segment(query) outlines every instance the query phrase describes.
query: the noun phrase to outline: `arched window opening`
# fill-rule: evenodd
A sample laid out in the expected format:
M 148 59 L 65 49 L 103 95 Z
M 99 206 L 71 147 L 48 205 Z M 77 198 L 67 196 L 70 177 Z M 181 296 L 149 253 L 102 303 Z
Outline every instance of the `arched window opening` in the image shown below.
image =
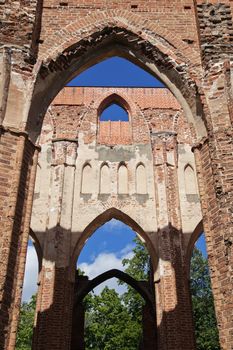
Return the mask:
M 190 287 L 191 291 L 193 312 L 195 328 L 196 339 L 197 349 L 204 350 L 208 348 L 213 349 L 220 350 L 219 339 L 215 311 L 209 271 L 206 249 L 206 245 L 205 238 L 203 233 L 197 241 L 194 247 L 192 256 L 191 260 L 190 275 Z
M 99 124 L 98 133 L 98 142 L 101 144 L 111 145 L 128 144 L 132 144 L 132 127 L 129 116 L 131 109 L 127 102 L 118 94 L 114 93 L 109 95 L 101 102 L 97 111 Z
M 79 256 L 77 266 L 79 271 L 76 278 L 76 285 L 74 308 L 73 312 L 72 343 L 71 350 L 79 348 L 91 348 L 102 349 L 107 348 L 137 349 L 142 345 L 147 348 L 147 340 L 155 344 L 155 316 L 152 304 L 150 302 L 153 298 L 149 290 L 138 292 L 141 287 L 139 281 L 145 281 L 145 286 L 148 282 L 148 288 L 150 284 L 148 279 L 151 274 L 148 273 L 151 267 L 148 253 L 144 245 L 131 228 L 120 221 L 112 219 L 96 230 L 92 236 L 87 240 Z M 148 335 L 151 331 L 154 336 L 152 340 L 151 334 L 149 339 Z M 144 319 L 152 321 L 144 324 Z M 127 279 L 133 280 L 133 283 L 129 281 Z M 122 274 L 127 277 L 122 278 Z M 148 329 L 149 323 L 150 331 Z
M 192 167 L 188 164 L 185 168 L 184 170 L 185 180 L 185 187 L 186 195 L 190 195 L 197 194 L 196 179 L 194 171 Z
M 78 258 L 77 267 L 92 279 L 96 277 L 99 274 L 111 269 L 125 270 L 122 261 L 132 257 L 132 251 L 136 246 L 135 239 L 137 242 L 141 252 L 145 251 L 148 256 L 148 252 L 145 250 L 145 246 L 141 239 L 137 238 L 139 236 L 128 225 L 116 219 L 112 219 L 99 227 L 86 241 Z M 150 267 L 146 263 L 146 270 Z M 143 279 L 144 274 L 138 279 Z M 146 271 L 145 275 L 147 275 Z
M 147 194 L 147 179 L 145 166 L 143 164 L 139 164 L 136 169 L 136 193 L 139 194 Z
M 125 164 L 121 164 L 119 167 L 118 172 L 118 194 L 128 194 L 128 170 Z
M 28 246 L 27 251 L 25 272 L 23 285 L 22 302 L 20 312 L 20 319 L 18 327 L 16 343 L 16 350 L 20 350 L 23 349 L 27 350 L 31 349 L 32 344 L 33 330 L 34 322 L 36 307 L 36 296 L 38 287 L 37 285 L 39 264 L 38 263 L 38 257 L 35 249 L 33 243 L 32 239 L 29 238 Z
M 129 118 L 128 113 L 120 104 L 116 103 L 112 103 L 103 110 L 100 116 L 100 121 L 129 121 Z
M 109 166 L 106 164 L 105 164 L 101 167 L 100 176 L 100 194 L 108 194 L 111 192 L 111 188 L 110 171 Z
M 92 168 L 90 164 L 88 163 L 83 167 L 82 174 L 81 192 L 83 194 L 87 194 L 92 193 L 93 178 L 92 173 Z

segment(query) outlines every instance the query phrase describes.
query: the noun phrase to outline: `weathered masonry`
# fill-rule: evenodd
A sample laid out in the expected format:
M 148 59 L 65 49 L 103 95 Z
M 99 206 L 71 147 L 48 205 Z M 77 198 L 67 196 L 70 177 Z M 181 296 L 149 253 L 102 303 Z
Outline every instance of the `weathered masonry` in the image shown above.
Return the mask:
M 116 218 L 131 226 L 145 241 L 152 260 L 156 315 L 155 323 L 157 338 L 154 350 L 193 350 L 195 346 L 188 282 L 190 255 L 195 241 L 204 228 L 206 239 L 214 298 L 222 350 L 233 350 L 232 250 L 233 234 L 233 145 L 232 141 L 233 105 L 233 60 L 233 1 L 173 0 L 108 1 L 48 0 L 13 1 L 1 0 L 0 5 L 1 28 L 0 67 L 0 224 L 0 348 L 6 350 L 14 349 L 24 273 L 25 260 L 29 233 L 34 238 L 40 262 L 39 284 L 33 350 L 66 350 L 71 347 L 72 313 L 74 298 L 76 260 L 87 238 L 101 225 L 112 218 Z M 125 57 L 159 78 L 168 89 L 78 88 L 64 88 L 67 82 L 82 71 L 103 59 L 116 55 Z M 118 102 L 128 112 L 129 122 L 101 122 L 99 116 L 110 102 Z

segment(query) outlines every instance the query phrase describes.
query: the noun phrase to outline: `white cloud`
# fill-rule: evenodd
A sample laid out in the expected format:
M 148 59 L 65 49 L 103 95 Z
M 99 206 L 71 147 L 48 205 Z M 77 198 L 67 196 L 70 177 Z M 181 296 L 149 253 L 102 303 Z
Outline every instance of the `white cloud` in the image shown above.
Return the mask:
M 130 258 L 133 256 L 132 249 L 135 245 L 129 244 L 119 252 L 115 253 L 101 253 L 97 256 L 93 262 L 89 264 L 85 262 L 80 264 L 78 267 L 91 279 L 92 279 L 105 272 L 111 269 L 116 269 L 124 271 L 124 267 L 122 264 L 122 260 L 125 258 Z M 126 289 L 125 285 L 118 286 L 117 279 L 113 278 L 108 280 L 97 287 L 94 290 L 96 294 L 99 294 L 104 287 L 107 286 L 110 288 L 115 289 L 121 295 Z
M 121 260 L 123 256 L 123 258 L 125 258 L 129 259 L 130 258 L 133 256 L 133 252 L 132 251 L 135 246 L 135 244 L 131 243 L 132 244 L 127 244 L 120 252 Z
M 113 253 L 100 253 L 95 259 L 92 263 L 89 264 L 84 262 L 79 265 L 79 268 L 85 272 L 89 277 L 91 279 L 106 271 L 114 268 L 122 270 L 123 268 L 122 261 L 121 263 L 121 258 L 117 258 L 117 256 Z
M 116 219 L 112 219 L 106 223 L 105 224 L 106 228 L 107 226 L 109 230 L 116 229 L 124 228 L 125 226 L 126 225 L 122 222 Z
M 114 253 L 103 252 L 96 256 L 90 264 L 84 262 L 77 266 L 91 279 L 94 278 L 100 274 L 111 269 L 116 269 L 124 271 L 124 267 L 122 264 L 122 260 L 125 258 L 131 258 L 133 255 L 132 250 L 135 244 L 127 244 L 121 251 Z M 36 252 L 33 246 L 28 246 L 25 274 L 23 288 L 23 292 L 22 301 L 29 301 L 32 295 L 37 292 L 38 266 L 38 260 Z M 95 289 L 95 293 L 99 294 L 104 287 L 107 286 L 110 288 L 115 289 L 118 293 L 122 294 L 126 289 L 124 285 L 118 286 L 117 279 L 113 278 L 108 280 L 100 285 Z M 113 221 L 120 222 L 115 220 Z
M 28 246 L 25 272 L 23 288 L 23 293 L 22 300 L 25 301 L 29 301 L 32 295 L 36 293 L 37 292 L 37 288 L 38 268 L 38 260 L 36 252 L 34 247 L 32 246 Z

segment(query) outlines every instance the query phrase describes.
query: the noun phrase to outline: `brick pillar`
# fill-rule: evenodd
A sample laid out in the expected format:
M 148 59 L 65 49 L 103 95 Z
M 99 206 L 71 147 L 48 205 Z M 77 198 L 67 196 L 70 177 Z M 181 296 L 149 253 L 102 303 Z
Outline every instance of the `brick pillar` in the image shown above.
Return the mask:
M 207 138 L 193 148 L 195 156 L 199 183 L 199 187 L 203 216 L 203 221 L 206 240 L 209 266 L 210 270 L 211 282 L 214 299 L 221 349 L 226 350 L 232 350 L 233 342 L 233 328 L 232 324 L 233 314 L 233 298 L 232 289 L 233 275 L 232 271 L 233 263 L 232 245 L 233 237 L 232 229 L 233 225 L 232 220 L 232 211 L 233 195 L 229 185 L 232 180 L 232 156 L 229 158 L 228 151 L 233 139 L 229 136 L 228 141 L 223 139 L 223 133 L 218 149 L 214 148 L 212 143 Z M 216 153 L 219 154 L 216 158 Z M 211 158 L 214 157 L 214 162 Z
M 202 55 L 202 62 L 204 69 L 203 89 L 205 96 L 203 96 L 204 114 L 209 138 L 194 147 L 195 156 L 198 168 L 199 181 L 204 228 L 207 240 L 207 248 L 211 279 L 221 347 L 224 350 L 231 350 L 233 346 L 233 295 L 232 291 L 233 279 L 233 205 L 233 145 L 232 141 L 233 135 L 233 53 L 232 42 L 233 38 L 232 25 L 232 3 L 228 1 L 197 1 L 197 23 L 199 27 L 199 36 Z
M 207 247 L 210 269 L 212 287 L 215 303 L 215 307 L 221 347 L 225 350 L 232 350 L 233 346 L 233 295 L 232 291 L 233 279 L 233 174 L 233 125 L 232 102 L 233 98 L 232 87 L 228 79 L 233 80 L 233 62 L 230 67 L 229 60 L 212 67 L 208 77 L 207 97 L 211 118 L 212 129 L 209 133 L 209 140 L 197 150 L 201 164 L 201 171 L 205 186 L 205 193 L 202 193 L 201 199 L 207 204 L 207 211 L 203 209 L 204 215 L 204 230 L 208 232 Z M 208 172 L 210 177 L 206 178 Z M 209 160 L 206 159 L 207 153 Z
M 27 135 L 24 133 L 2 128 L 0 136 L 0 219 L 1 223 L 0 246 L 0 305 L 1 309 L 0 314 L 0 339 L 1 349 L 14 349 L 23 282 L 30 221 L 32 206 L 32 201 L 35 179 L 38 150 L 28 139 Z
M 85 326 L 84 328 L 85 322 L 85 309 L 82 303 L 80 301 L 76 306 L 73 312 L 72 332 L 72 337 L 71 350 L 84 350 L 85 348 L 85 344 L 84 340 L 85 334 Z
M 146 304 L 143 306 L 142 315 L 143 335 L 143 340 L 142 349 L 145 350 L 156 350 L 158 349 L 156 345 L 156 334 L 154 316 L 152 311 L 150 305 Z
M 157 204 L 158 241 L 159 255 L 159 266 L 160 278 L 156 287 L 156 301 L 158 336 L 158 348 L 161 350 L 190 350 L 195 349 L 194 332 L 188 283 L 184 261 L 183 252 L 183 241 L 181 225 L 179 199 L 177 175 L 177 145 L 176 134 L 172 132 L 160 132 L 151 134 L 154 163 L 154 173 Z
M 37 311 L 35 331 L 33 342 L 33 349 L 40 350 L 67 350 L 70 344 L 72 321 L 73 291 L 74 286 L 70 278 L 70 259 L 71 229 L 73 202 L 74 180 L 77 151 L 77 140 L 63 140 L 53 140 L 53 159 L 51 181 L 51 195 L 47 230 L 45 233 L 45 242 L 44 253 L 40 278 L 40 285 L 37 304 Z

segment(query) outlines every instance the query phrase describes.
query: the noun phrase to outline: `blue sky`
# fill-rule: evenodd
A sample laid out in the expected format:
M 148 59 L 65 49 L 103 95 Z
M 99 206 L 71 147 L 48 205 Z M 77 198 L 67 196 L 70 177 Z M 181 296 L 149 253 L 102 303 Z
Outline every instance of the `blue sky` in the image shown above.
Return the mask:
M 136 236 L 135 232 L 131 228 L 120 221 L 113 219 L 96 230 L 94 234 L 90 237 L 82 250 L 78 260 L 78 263 L 88 262 L 89 263 L 94 261 L 99 254 L 104 253 L 114 253 L 117 257 L 121 255 L 124 250 L 127 250 L 127 246 L 132 249 L 136 245 L 132 242 Z
M 123 58 L 117 57 L 113 57 L 105 60 L 91 67 L 79 75 L 67 84 L 69 86 L 106 86 L 114 87 L 112 86 L 125 87 L 164 87 L 164 85 L 157 79 L 136 65 Z
M 199 238 L 196 243 L 196 247 L 201 250 L 203 255 L 206 257 L 207 257 L 206 247 L 206 243 L 204 234 L 202 234 Z
M 119 121 L 119 120 L 123 121 L 127 121 L 129 120 L 127 111 L 119 105 L 115 103 L 110 104 L 107 108 L 103 110 L 100 117 L 100 121 L 110 121 L 108 120 L 115 121 Z
M 121 222 L 113 219 L 97 230 L 89 239 L 83 249 L 79 257 L 78 263 L 81 268 L 86 271 L 90 278 L 109 269 L 114 268 L 123 269 L 121 259 L 132 256 L 132 250 L 135 245 L 133 241 L 135 234 L 132 229 Z M 122 58 L 114 57 L 99 63 L 80 74 L 67 85 L 72 86 L 100 86 L 145 87 L 163 87 L 163 84 L 142 69 L 128 61 Z M 38 263 L 36 254 L 33 246 L 29 242 L 24 286 L 23 293 L 23 300 L 29 300 L 32 294 L 36 292 L 37 286 L 36 286 L 38 271 Z M 102 120 L 118 120 L 120 115 L 124 119 L 127 115 L 126 111 L 121 109 L 118 105 L 112 105 L 103 112 Z M 197 245 L 203 252 L 206 255 L 204 238 L 203 237 L 198 241 Z M 116 279 L 113 279 L 108 282 L 109 287 L 119 289 Z

